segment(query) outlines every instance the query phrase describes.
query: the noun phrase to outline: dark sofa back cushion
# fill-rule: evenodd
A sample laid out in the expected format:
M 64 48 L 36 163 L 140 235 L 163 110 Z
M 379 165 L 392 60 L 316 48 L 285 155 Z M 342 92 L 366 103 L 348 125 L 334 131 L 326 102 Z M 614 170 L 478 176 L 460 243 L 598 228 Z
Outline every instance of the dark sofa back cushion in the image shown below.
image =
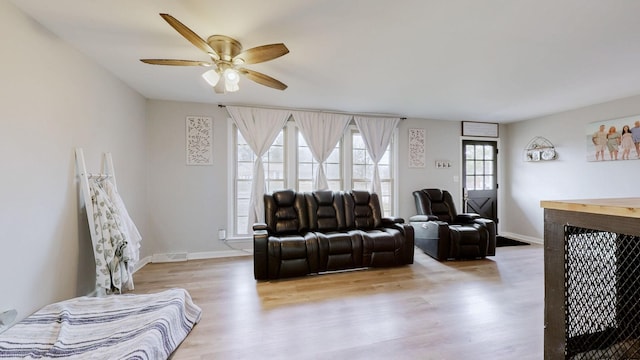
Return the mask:
M 328 190 L 324 191 L 315 191 L 311 193 L 306 193 L 305 196 L 307 204 L 307 209 L 309 216 L 309 226 L 311 230 L 326 232 L 331 231 L 341 230 L 346 228 L 345 222 L 343 197 L 341 192 L 335 192 Z
M 344 195 L 345 203 L 345 213 L 346 223 L 349 228 L 368 229 L 379 228 L 382 224 L 382 218 L 380 206 L 377 194 L 364 191 L 353 190 L 349 193 Z
M 298 194 L 291 190 L 276 191 L 272 194 L 264 194 L 265 210 L 265 222 L 270 233 L 289 234 L 298 233 L 302 233 L 308 230 L 309 226 L 308 221 L 308 217 L 306 213 L 305 200 L 303 194 Z
M 437 216 L 439 220 L 444 221 L 450 223 L 456 217 L 456 213 L 455 208 L 453 204 L 453 200 L 449 192 L 445 190 L 435 189 L 423 189 L 422 191 L 426 194 L 430 201 L 431 209 L 431 214 Z
M 437 216 L 439 220 L 450 223 L 457 215 L 451 194 L 447 190 L 433 189 L 421 189 L 413 192 L 417 213 L 421 215 L 433 215 Z
M 433 215 L 431 208 L 431 203 L 430 199 L 425 190 L 417 190 L 413 192 L 414 199 L 416 208 L 416 213 L 419 215 Z

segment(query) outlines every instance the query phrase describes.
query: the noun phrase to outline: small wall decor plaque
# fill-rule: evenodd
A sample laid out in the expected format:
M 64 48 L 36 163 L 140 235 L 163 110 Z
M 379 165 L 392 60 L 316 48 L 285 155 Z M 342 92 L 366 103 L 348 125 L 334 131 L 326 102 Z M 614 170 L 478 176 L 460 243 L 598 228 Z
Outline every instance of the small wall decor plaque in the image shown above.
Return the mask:
M 425 155 L 425 129 L 409 129 L 409 168 L 424 168 L 426 164 Z
M 213 165 L 213 156 L 212 137 L 213 127 L 212 118 L 199 116 L 186 116 L 186 165 Z

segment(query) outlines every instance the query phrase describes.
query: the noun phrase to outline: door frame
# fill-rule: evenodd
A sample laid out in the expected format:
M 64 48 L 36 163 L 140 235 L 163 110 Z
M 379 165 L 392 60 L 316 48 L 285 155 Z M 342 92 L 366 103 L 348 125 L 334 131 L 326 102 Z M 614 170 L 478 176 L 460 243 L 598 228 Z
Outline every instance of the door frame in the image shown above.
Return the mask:
M 464 152 L 464 145 L 466 141 L 488 142 L 495 143 L 497 153 L 495 157 L 496 162 L 495 167 L 496 176 L 495 179 L 497 188 L 496 193 L 497 198 L 496 205 L 496 218 L 501 219 L 501 209 L 504 209 L 503 198 L 504 200 L 503 192 L 505 191 L 503 170 L 501 172 L 504 154 L 500 151 L 501 145 L 501 138 L 485 137 L 461 136 L 459 145 L 460 157 L 459 155 L 460 163 L 459 173 L 460 175 L 460 197 L 459 201 L 462 210 L 466 211 L 465 190 L 465 184 L 466 180 L 464 177 L 466 172 L 464 168 L 465 165 L 464 160 L 465 155 Z M 496 226 L 500 229 L 500 222 L 496 222 Z

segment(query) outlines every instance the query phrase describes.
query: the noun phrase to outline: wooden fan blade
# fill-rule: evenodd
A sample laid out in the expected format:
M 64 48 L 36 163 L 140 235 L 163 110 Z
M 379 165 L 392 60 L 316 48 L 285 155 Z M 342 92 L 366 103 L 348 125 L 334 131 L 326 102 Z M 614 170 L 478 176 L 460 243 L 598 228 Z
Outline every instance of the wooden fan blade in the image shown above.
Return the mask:
M 189 60 L 167 59 L 140 59 L 141 62 L 149 64 L 158 65 L 182 66 L 202 66 L 209 67 L 214 65 L 208 62 Z
M 249 79 L 259 84 L 280 90 L 284 90 L 288 87 L 285 84 L 267 75 L 248 69 L 242 68 L 237 70 Z
M 185 25 L 179 21 L 169 14 L 161 13 L 160 16 L 166 21 L 177 31 L 184 37 L 194 45 L 203 51 L 207 53 L 216 60 L 220 60 L 220 56 L 216 52 L 207 42 L 194 32 Z
M 281 43 L 276 44 L 272 44 L 255 47 L 242 52 L 233 59 L 242 59 L 244 64 L 252 64 L 259 63 L 271 60 L 279 57 L 289 53 L 288 47 Z

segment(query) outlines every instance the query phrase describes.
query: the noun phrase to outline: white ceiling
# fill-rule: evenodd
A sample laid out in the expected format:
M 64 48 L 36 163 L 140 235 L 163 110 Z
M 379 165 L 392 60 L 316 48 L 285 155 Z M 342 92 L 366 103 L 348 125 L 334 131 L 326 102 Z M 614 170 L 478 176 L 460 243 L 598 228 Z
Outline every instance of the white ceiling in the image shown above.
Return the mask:
M 16 5 L 44 26 L 102 65 L 147 98 L 210 103 L 256 105 L 366 113 L 384 113 L 416 118 L 500 122 L 517 121 L 629 96 L 640 94 L 640 0 L 253 0 L 216 1 L 210 0 L 12 0 Z M 284 91 L 275 90 L 242 79 L 238 93 L 215 94 L 200 76 L 207 68 L 155 66 L 141 63 L 139 58 L 176 58 L 208 61 L 209 57 L 186 40 L 159 16 L 160 12 L 171 14 L 203 38 L 216 34 L 228 35 L 240 41 L 245 49 L 270 43 L 284 42 L 291 52 L 278 59 L 248 67 L 276 78 L 290 86 Z

